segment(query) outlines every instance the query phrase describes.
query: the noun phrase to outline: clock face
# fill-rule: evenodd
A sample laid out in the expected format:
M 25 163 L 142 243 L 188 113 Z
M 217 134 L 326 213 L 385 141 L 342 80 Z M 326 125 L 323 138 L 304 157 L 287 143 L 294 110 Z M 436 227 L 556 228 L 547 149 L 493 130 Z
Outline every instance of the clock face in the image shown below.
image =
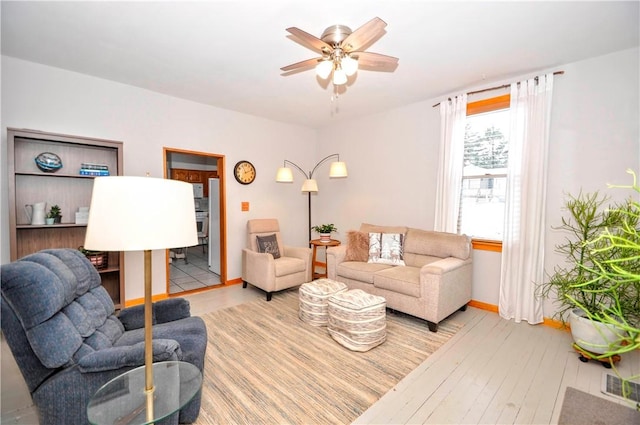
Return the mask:
M 256 175 L 256 171 L 254 166 L 248 161 L 243 160 L 237 163 L 234 168 L 234 176 L 237 181 L 242 184 L 248 184 L 252 183 L 255 179 Z

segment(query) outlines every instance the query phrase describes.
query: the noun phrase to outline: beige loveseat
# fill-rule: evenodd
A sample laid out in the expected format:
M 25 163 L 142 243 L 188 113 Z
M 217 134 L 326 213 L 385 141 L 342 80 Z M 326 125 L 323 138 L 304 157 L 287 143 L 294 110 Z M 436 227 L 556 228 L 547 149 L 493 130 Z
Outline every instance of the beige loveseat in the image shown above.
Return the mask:
M 362 245 L 356 253 L 354 247 L 349 248 L 349 240 L 355 246 L 354 240 L 355 232 L 349 234 L 345 244 L 327 249 L 327 278 L 343 282 L 351 289 L 361 289 L 372 294 L 382 296 L 387 300 L 387 307 L 427 320 L 430 331 L 436 332 L 438 323 L 459 309 L 464 310 L 471 299 L 472 271 L 472 250 L 471 241 L 468 236 L 396 226 L 379 226 L 363 223 L 360 229 L 360 242 L 371 233 L 404 234 L 403 253 L 404 265 L 393 265 L 368 262 L 368 258 L 362 256 Z

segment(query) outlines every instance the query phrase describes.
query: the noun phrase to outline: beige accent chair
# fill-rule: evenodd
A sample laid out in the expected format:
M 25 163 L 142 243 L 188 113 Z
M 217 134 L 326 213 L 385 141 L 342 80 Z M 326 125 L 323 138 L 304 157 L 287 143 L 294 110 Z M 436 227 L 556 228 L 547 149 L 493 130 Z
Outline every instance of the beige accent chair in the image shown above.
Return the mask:
M 247 222 L 247 235 L 246 244 L 247 248 L 243 249 L 242 258 L 242 272 L 243 288 L 250 284 L 266 291 L 266 299 L 270 302 L 273 292 L 290 288 L 311 281 L 311 262 L 312 252 L 310 248 L 304 247 L 294 247 L 283 245 L 278 220 L 274 219 L 254 219 Z M 258 249 L 257 236 L 267 236 L 275 234 L 281 257 L 275 260 L 271 253 L 260 253 Z

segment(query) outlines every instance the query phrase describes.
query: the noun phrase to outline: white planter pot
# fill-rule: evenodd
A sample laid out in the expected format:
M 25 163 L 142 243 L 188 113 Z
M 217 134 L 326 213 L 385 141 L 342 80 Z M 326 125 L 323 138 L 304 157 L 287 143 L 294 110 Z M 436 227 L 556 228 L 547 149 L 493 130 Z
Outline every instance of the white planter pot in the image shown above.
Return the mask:
M 598 354 L 602 354 L 617 346 L 623 334 L 614 326 L 590 320 L 582 310 L 576 308 L 571 311 L 569 315 L 569 321 L 574 342 L 582 348 L 592 353 Z

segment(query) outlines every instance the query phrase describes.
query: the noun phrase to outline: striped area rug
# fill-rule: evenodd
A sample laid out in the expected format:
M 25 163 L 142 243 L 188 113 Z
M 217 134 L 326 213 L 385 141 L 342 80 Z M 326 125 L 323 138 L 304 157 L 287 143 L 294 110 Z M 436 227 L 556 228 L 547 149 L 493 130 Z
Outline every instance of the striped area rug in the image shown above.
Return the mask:
M 196 424 L 347 424 L 353 421 L 412 370 L 449 339 L 461 327 L 450 320 L 441 323 L 437 334 L 429 331 L 426 322 L 403 314 L 387 314 L 387 341 L 366 353 L 352 352 L 335 342 L 324 328 L 309 326 L 298 318 L 298 290 L 275 293 L 270 303 L 263 299 L 203 315 L 207 326 L 208 338 L 201 412 Z

